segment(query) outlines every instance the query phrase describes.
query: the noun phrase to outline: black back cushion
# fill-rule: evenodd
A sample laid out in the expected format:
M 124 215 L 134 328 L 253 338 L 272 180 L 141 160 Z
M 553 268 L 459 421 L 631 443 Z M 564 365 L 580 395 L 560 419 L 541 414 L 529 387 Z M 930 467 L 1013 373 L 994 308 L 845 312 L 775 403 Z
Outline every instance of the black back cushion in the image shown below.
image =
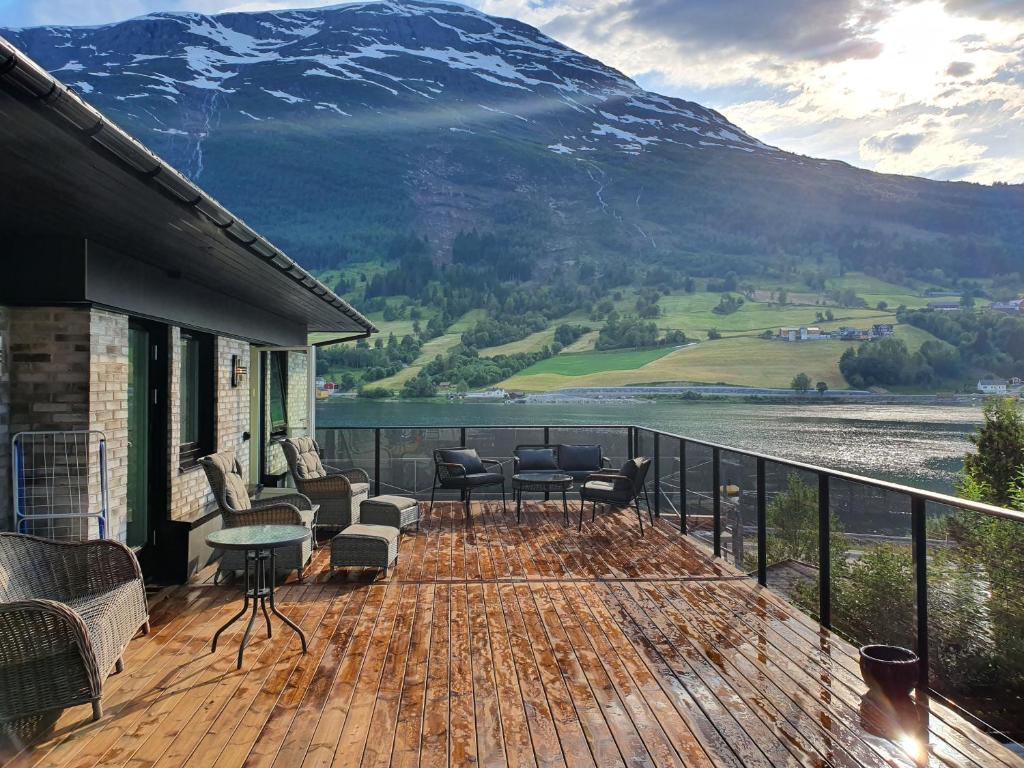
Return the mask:
M 554 470 L 558 469 L 554 450 L 549 448 L 524 449 L 518 450 L 518 469 L 521 471 L 535 471 Z
M 487 472 L 475 449 L 467 448 L 460 449 L 443 449 L 438 451 L 440 458 L 443 463 L 447 463 L 460 464 L 464 466 L 467 474 L 477 474 Z
M 570 471 L 597 470 L 601 469 L 601 445 L 559 445 L 558 450 L 558 462 L 559 468 Z

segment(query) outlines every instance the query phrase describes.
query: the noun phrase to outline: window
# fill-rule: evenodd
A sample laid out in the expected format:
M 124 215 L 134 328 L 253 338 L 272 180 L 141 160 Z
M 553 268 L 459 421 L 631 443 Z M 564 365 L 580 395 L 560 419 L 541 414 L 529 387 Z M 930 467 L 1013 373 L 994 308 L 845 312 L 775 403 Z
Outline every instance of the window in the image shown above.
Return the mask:
M 196 466 L 199 458 L 214 451 L 214 402 L 215 394 L 214 339 L 209 335 L 183 331 L 181 335 L 180 354 L 179 410 L 180 422 L 179 440 L 180 444 L 179 463 L 182 470 Z
M 287 432 L 288 423 L 287 404 L 288 380 L 288 353 L 279 351 L 270 353 L 269 390 L 269 419 L 271 435 L 283 434 Z

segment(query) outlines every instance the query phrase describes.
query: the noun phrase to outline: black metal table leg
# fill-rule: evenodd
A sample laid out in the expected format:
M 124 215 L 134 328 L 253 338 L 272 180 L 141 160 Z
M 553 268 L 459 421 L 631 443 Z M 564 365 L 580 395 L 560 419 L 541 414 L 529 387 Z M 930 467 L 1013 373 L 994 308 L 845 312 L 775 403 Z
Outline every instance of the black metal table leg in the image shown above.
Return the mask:
M 270 556 L 270 585 L 268 590 L 271 608 L 271 611 L 299 635 L 301 642 L 303 655 L 307 653 L 307 644 L 305 636 L 301 628 L 277 609 L 274 601 L 275 573 L 276 569 L 275 558 L 275 551 L 271 549 Z
M 521 521 L 522 493 L 523 493 L 522 489 L 518 489 L 516 496 L 516 506 L 517 523 L 518 525 Z
M 566 491 L 564 488 L 562 491 L 563 507 L 564 517 L 566 525 L 570 524 L 569 523 L 569 516 L 567 504 L 567 498 Z
M 246 563 L 245 572 L 244 603 L 241 610 L 217 630 L 212 641 L 211 653 L 216 651 L 219 636 L 230 626 L 243 616 L 245 615 L 249 607 L 250 591 L 248 555 L 248 551 L 245 551 L 245 558 Z

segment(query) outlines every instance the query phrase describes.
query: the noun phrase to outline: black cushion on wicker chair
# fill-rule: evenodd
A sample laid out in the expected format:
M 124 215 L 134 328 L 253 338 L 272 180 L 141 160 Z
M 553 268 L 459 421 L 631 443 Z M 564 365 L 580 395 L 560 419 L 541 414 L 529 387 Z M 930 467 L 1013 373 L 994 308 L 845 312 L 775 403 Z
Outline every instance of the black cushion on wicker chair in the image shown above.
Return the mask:
M 517 467 L 518 471 L 550 471 L 559 469 L 554 449 L 548 448 L 536 448 L 532 449 L 524 448 L 518 450 L 517 456 L 518 460 Z
M 462 465 L 468 475 L 481 474 L 487 471 L 476 450 L 469 448 L 464 448 L 460 449 L 442 449 L 437 452 L 444 463 Z

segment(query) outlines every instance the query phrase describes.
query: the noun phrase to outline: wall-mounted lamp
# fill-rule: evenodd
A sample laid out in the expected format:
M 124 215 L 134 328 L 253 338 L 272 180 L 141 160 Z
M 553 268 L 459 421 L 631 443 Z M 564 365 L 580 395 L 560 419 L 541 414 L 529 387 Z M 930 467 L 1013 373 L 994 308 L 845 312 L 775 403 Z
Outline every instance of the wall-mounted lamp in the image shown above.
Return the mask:
M 231 386 L 235 388 L 239 387 L 244 382 L 248 372 L 248 368 L 242 364 L 240 355 L 232 355 L 231 362 Z

